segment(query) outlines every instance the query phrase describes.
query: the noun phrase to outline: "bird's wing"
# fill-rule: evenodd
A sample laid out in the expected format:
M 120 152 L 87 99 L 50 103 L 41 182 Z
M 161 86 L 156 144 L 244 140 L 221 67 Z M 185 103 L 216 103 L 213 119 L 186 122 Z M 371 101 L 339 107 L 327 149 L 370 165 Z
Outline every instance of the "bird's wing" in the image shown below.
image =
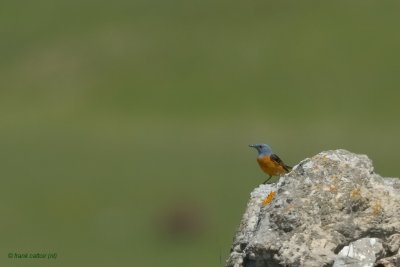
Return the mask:
M 285 171 L 289 172 L 291 170 L 288 170 L 292 168 L 288 166 L 275 154 L 271 154 L 270 157 L 271 160 L 275 162 L 281 166 L 285 169 Z

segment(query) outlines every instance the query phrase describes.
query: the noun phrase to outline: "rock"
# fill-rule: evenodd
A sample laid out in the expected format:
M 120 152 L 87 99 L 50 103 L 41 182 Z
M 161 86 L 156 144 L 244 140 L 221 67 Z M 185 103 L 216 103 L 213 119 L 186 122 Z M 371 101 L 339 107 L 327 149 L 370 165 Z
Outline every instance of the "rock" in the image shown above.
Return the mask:
M 389 253 L 394 254 L 399 251 L 400 245 L 400 234 L 395 234 L 391 236 L 390 236 L 387 241 L 386 244 L 386 249 Z
M 372 267 L 376 261 L 377 257 L 384 255 L 384 251 L 381 239 L 375 238 L 363 238 L 349 244 L 349 246 L 345 246 L 338 254 L 334 262 L 333 267 Z
M 400 265 L 400 254 L 398 254 L 393 256 L 381 259 L 376 262 L 374 266 L 377 267 L 399 267 Z
M 343 266 L 349 256 L 363 255 L 366 259 L 345 266 L 372 266 L 385 259 L 396 263 L 397 259 L 391 259 L 399 248 L 400 220 L 400 180 L 393 178 L 384 178 L 374 173 L 371 160 L 366 155 L 357 155 L 344 150 L 325 151 L 311 158 L 303 160 L 289 173 L 281 177 L 277 184 L 260 185 L 253 191 L 232 245 L 232 249 L 226 266 L 244 267 L 287 266 Z M 262 202 L 271 191 L 277 193 L 270 203 L 263 206 Z M 368 257 L 368 263 L 362 264 Z M 349 255 L 345 255 L 346 250 Z

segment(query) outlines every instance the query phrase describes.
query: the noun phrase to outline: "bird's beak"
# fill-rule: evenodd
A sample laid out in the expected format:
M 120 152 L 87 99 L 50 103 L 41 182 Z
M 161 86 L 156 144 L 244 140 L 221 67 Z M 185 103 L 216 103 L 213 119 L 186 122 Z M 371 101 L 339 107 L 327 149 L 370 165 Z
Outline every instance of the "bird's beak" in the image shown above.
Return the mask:
M 256 145 L 250 144 L 249 147 L 254 147 L 252 148 L 256 147 Z

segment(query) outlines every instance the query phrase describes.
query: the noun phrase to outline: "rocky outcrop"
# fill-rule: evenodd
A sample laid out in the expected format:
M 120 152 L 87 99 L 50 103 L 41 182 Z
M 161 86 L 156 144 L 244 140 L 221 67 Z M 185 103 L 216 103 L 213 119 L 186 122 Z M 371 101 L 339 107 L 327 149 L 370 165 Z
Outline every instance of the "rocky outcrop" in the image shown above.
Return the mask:
M 354 154 L 344 150 L 321 152 L 313 157 L 302 161 L 289 173 L 281 177 L 277 183 L 261 185 L 252 192 L 247 208 L 234 239 L 230 255 L 226 266 L 232 267 L 301 266 L 309 267 L 318 266 L 352 267 L 359 266 L 400 266 L 400 180 L 393 178 L 383 178 L 374 172 L 372 162 L 367 156 Z M 263 201 L 272 192 L 277 192 L 271 202 Z

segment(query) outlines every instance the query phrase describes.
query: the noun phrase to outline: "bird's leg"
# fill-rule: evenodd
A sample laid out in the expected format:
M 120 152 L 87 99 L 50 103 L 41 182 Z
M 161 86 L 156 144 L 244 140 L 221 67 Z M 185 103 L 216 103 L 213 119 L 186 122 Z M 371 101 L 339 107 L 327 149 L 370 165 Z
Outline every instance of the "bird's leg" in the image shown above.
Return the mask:
M 270 174 L 269 178 L 262 184 L 266 184 L 272 177 Z

